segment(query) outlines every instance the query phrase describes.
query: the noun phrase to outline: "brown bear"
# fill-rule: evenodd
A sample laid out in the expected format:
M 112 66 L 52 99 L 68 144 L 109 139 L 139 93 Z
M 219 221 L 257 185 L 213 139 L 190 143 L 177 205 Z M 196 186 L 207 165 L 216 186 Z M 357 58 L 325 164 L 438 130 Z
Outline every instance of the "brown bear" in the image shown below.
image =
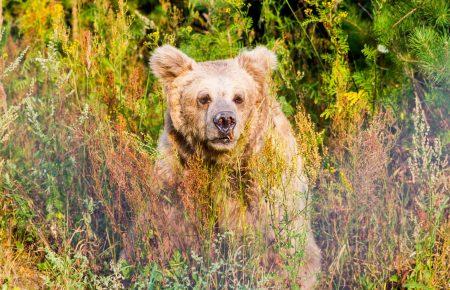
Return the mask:
M 155 177 L 163 191 L 172 201 L 160 206 L 159 224 L 160 238 L 167 247 L 187 249 L 196 247 L 199 237 L 197 223 L 201 223 L 202 219 L 187 218 L 184 212 L 190 199 L 202 186 L 191 182 L 191 189 L 183 192 L 180 186 L 190 183 L 193 160 L 209 169 L 208 174 L 225 176 L 214 186 L 206 187 L 209 204 L 214 203 L 215 211 L 213 225 L 216 231 L 232 231 L 237 237 L 256 232 L 262 237 L 265 251 L 263 264 L 273 270 L 279 266 L 281 253 L 285 257 L 301 248 L 302 255 L 295 278 L 304 290 L 314 288 L 320 269 L 320 252 L 311 231 L 306 208 L 307 194 L 307 182 L 302 169 L 302 160 L 297 151 L 297 142 L 290 124 L 270 90 L 270 76 L 277 64 L 276 55 L 264 47 L 242 52 L 235 58 L 215 61 L 197 62 L 169 44 L 155 50 L 150 61 L 151 68 L 154 74 L 162 83 L 167 100 L 164 130 L 158 142 L 158 156 L 155 165 Z M 226 194 L 220 194 L 216 187 L 227 187 Z M 274 246 L 283 241 L 288 249 Z M 201 206 L 194 204 L 193 208 L 199 212 Z M 240 186 L 222 186 L 226 184 L 240 184 Z M 197 199 L 191 203 L 199 203 Z

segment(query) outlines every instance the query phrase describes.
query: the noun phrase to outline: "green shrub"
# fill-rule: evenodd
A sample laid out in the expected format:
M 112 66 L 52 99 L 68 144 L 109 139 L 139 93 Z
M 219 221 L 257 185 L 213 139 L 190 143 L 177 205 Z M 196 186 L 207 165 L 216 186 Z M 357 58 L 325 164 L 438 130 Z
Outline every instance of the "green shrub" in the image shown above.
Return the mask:
M 314 229 L 324 256 L 321 288 L 449 288 L 449 235 L 448 164 L 449 58 L 449 4 L 443 0 L 414 1 L 265 0 L 261 1 L 226 0 L 208 1 L 105 0 L 85 1 L 3 1 L 3 27 L 0 44 L 0 244 L 0 285 L 7 287 L 94 288 L 265 288 L 283 283 L 275 274 L 263 272 L 258 262 L 258 245 L 251 240 L 233 241 L 230 234 L 205 240 L 204 252 L 186 254 L 175 251 L 167 265 L 148 259 L 153 249 L 150 244 L 142 243 L 141 255 L 145 263 L 128 264 L 119 259 L 131 221 L 147 213 L 153 192 L 151 172 L 156 143 L 163 124 L 165 105 L 164 93 L 148 68 L 148 57 L 157 46 L 167 43 L 175 45 L 199 61 L 233 57 L 243 48 L 264 44 L 277 53 L 278 68 L 273 77 L 272 90 L 295 127 L 313 197 Z M 185 204 L 188 213 L 213 224 L 217 216 L 201 210 L 212 201 L 200 198 L 212 193 L 206 188 L 190 192 L 199 204 Z M 268 156 L 276 159 L 276 153 L 267 148 L 267 152 L 256 162 L 254 174 L 264 182 L 276 182 L 279 174 L 276 168 L 261 165 Z M 220 190 L 229 190 L 224 168 L 221 175 L 211 179 L 206 169 L 203 181 L 221 184 Z M 284 259 L 286 269 L 295 268 L 303 256 L 301 251 Z M 223 244 L 229 247 L 212 258 L 208 253 Z M 301 238 L 303 233 L 289 233 Z

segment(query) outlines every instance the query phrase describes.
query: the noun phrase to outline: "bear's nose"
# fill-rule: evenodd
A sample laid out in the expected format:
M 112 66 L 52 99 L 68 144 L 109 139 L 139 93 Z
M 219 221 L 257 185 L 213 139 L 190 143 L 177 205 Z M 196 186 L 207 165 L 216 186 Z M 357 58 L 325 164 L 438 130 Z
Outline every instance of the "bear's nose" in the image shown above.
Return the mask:
M 220 132 L 224 134 L 228 134 L 231 130 L 233 130 L 236 124 L 236 122 L 235 113 L 230 111 L 223 111 L 221 112 L 220 112 L 214 116 L 213 121 L 215 125 L 219 130 Z

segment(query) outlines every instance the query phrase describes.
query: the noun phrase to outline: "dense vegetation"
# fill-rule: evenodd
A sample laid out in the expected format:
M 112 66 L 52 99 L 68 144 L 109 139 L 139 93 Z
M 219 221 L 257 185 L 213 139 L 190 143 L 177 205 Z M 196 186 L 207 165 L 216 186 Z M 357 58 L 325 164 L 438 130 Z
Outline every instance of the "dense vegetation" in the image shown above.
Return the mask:
M 315 235 L 323 253 L 323 270 L 320 288 L 368 288 L 450 289 L 449 169 L 448 165 L 449 129 L 450 58 L 449 53 L 450 4 L 444 0 L 362 0 L 358 1 L 280 0 L 245 1 L 241 0 L 190 1 L 148 0 L 6 0 L 2 2 L 0 75 L 0 284 L 3 288 L 103 288 L 168 288 L 268 287 L 276 277 L 247 261 L 236 259 L 249 245 L 229 247 L 229 253 L 214 260 L 204 253 L 193 253 L 189 258 L 177 252 L 165 266 L 150 260 L 130 264 L 118 259 L 130 222 L 146 210 L 144 202 L 152 191 L 151 169 L 156 141 L 162 126 L 165 103 L 161 88 L 148 68 L 149 55 L 159 45 L 167 43 L 175 45 L 198 61 L 233 57 L 243 48 L 264 44 L 278 54 L 279 66 L 274 76 L 273 90 L 297 131 L 314 202 L 312 208 Z M 206 243 L 219 244 L 226 240 L 226 234 Z M 143 245 L 144 257 L 151 245 Z

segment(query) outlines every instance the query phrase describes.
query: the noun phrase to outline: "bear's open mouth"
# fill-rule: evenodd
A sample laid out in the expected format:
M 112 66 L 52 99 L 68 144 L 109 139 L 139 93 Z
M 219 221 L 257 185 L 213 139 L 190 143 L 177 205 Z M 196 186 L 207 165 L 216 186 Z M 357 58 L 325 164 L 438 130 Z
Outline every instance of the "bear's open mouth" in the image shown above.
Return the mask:
M 218 143 L 227 144 L 231 142 L 233 140 L 228 136 L 223 136 L 225 137 L 216 138 L 210 141 L 213 143 Z

